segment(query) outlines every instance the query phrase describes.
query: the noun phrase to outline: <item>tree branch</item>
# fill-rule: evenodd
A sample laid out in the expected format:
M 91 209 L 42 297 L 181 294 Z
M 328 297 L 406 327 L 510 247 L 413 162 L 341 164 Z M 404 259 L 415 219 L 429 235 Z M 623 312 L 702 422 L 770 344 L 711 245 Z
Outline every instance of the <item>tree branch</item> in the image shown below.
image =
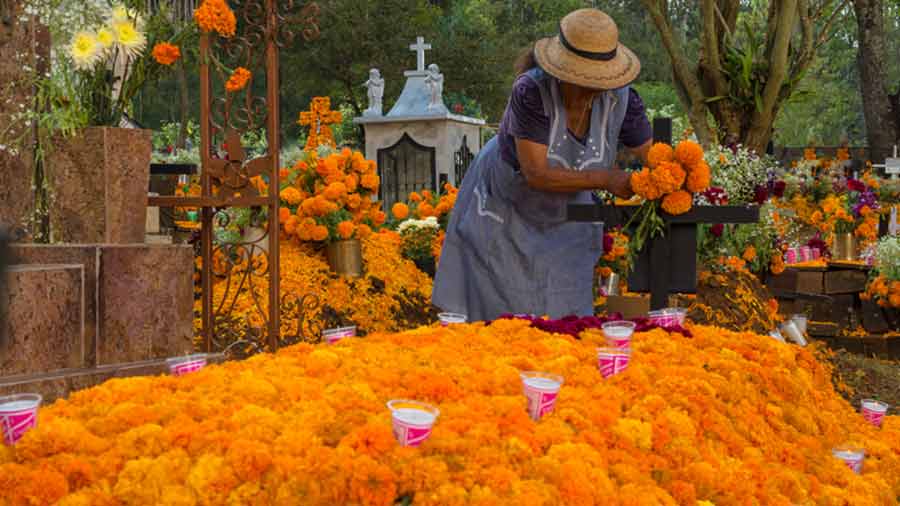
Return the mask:
M 702 0 L 701 5 L 701 11 L 703 23 L 702 34 L 704 53 L 700 59 L 700 64 L 713 83 L 714 96 L 722 96 L 726 94 L 728 89 L 728 85 L 721 69 L 721 57 L 719 41 L 719 34 L 716 29 L 717 22 L 716 13 L 715 0 Z
M 761 116 L 765 117 L 772 114 L 785 79 L 788 75 L 789 55 L 790 47 L 798 9 L 798 0 L 781 0 L 774 40 L 769 58 L 769 75 L 763 91 L 762 102 L 762 110 L 757 110 L 754 114 L 754 118 Z M 753 123 L 758 123 L 755 119 Z

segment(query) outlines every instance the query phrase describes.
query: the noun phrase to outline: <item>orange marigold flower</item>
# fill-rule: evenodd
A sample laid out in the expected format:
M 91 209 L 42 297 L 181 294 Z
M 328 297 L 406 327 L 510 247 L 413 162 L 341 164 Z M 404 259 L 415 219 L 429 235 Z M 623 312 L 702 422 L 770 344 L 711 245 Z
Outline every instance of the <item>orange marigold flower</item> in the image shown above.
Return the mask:
M 419 219 L 422 219 L 434 216 L 434 209 L 429 203 L 424 202 L 419 205 L 417 210 Z
M 705 161 L 701 160 L 700 162 L 690 167 L 689 170 L 685 186 L 688 191 L 695 193 L 699 193 L 704 191 L 709 188 L 711 179 L 710 167 Z
M 366 224 L 360 224 L 358 227 L 358 233 L 359 237 L 364 239 L 372 235 L 372 230 L 370 226 Z
M 303 196 L 300 191 L 293 187 L 289 186 L 280 192 L 279 196 L 281 200 L 286 202 L 290 205 L 297 205 L 303 200 Z
M 339 200 L 347 194 L 347 188 L 343 183 L 337 182 L 329 184 L 323 192 L 323 196 L 327 199 L 334 201 Z
M 316 225 L 311 232 L 311 236 L 312 240 L 317 241 L 323 241 L 328 238 L 329 234 L 328 227 L 321 225 Z
M 651 173 L 651 180 L 661 194 L 667 194 L 676 191 L 683 185 L 686 175 L 680 164 L 673 162 L 661 162 Z
M 392 206 L 391 212 L 394 218 L 398 220 L 402 220 L 406 219 L 409 215 L 409 208 L 406 204 L 402 203 L 397 203 Z
M 225 0 L 203 0 L 203 3 L 194 11 L 194 20 L 203 32 L 215 32 L 224 37 L 231 37 L 235 34 L 236 28 L 236 18 L 233 12 Z
M 172 64 L 180 58 L 181 54 L 179 47 L 166 42 L 162 42 L 155 45 L 152 51 L 152 55 L 157 63 L 168 66 Z
M 684 166 L 689 167 L 695 166 L 697 164 L 702 160 L 704 155 L 702 147 L 695 142 L 688 140 L 680 141 L 675 148 L 675 159 Z
M 660 191 L 653 182 L 651 178 L 651 172 L 649 168 L 645 167 L 640 171 L 631 174 L 630 182 L 632 190 L 638 195 L 648 200 L 653 200 L 658 199 L 661 195 Z
M 337 231 L 339 236 L 343 239 L 347 239 L 351 238 L 356 229 L 356 227 L 352 222 L 348 221 L 341 221 L 337 226 Z
M 409 196 L 409 201 L 415 203 L 421 202 L 422 201 L 422 197 L 416 192 L 412 192 Z
M 380 181 L 379 177 L 373 173 L 368 173 L 362 176 L 360 183 L 362 187 L 372 191 L 377 191 Z
M 745 261 L 750 262 L 755 261 L 757 253 L 754 246 L 750 245 L 745 250 L 742 255 L 742 257 Z
M 652 169 L 657 167 L 662 162 L 671 162 L 675 160 L 675 153 L 673 149 L 669 144 L 663 143 L 654 143 L 648 152 L 648 166 Z
M 245 68 L 241 67 L 237 67 L 226 83 L 225 87 L 228 92 L 236 92 L 245 88 L 252 76 L 251 72 Z
M 691 209 L 692 203 L 692 198 L 691 194 L 683 190 L 679 190 L 665 196 L 662 201 L 662 209 L 666 212 L 672 215 L 678 215 L 686 213 Z
M 285 207 L 280 207 L 279 210 L 279 223 L 284 224 L 287 220 L 292 214 L 290 209 Z

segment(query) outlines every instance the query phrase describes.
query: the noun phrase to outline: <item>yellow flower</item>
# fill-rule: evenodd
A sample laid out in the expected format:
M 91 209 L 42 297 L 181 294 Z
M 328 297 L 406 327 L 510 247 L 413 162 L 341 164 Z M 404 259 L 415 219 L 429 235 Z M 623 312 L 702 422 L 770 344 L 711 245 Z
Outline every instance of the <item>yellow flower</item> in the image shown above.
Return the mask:
M 128 21 L 134 18 L 136 13 L 130 12 L 128 8 L 122 4 L 115 4 L 111 9 L 108 17 L 110 21 L 114 23 L 119 22 Z
M 106 28 L 102 28 L 98 30 L 96 35 L 96 39 L 99 44 L 102 48 L 107 49 L 111 47 L 116 41 L 115 35 L 110 29 Z
M 76 34 L 70 46 L 70 54 L 78 70 L 86 70 L 93 66 L 97 61 L 100 55 L 101 47 L 96 35 L 83 31 Z
M 138 55 L 146 46 L 146 36 L 130 21 L 119 21 L 112 24 L 112 29 L 116 36 L 117 41 L 120 47 L 128 55 L 133 57 Z

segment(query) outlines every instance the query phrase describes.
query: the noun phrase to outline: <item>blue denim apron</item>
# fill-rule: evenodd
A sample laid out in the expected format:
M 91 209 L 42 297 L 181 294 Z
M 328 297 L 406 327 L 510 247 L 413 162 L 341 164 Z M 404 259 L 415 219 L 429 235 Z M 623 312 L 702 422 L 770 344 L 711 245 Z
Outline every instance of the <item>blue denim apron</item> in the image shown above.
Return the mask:
M 603 223 L 566 222 L 568 203 L 593 203 L 591 192 L 555 193 L 540 191 L 528 186 L 521 172 L 502 160 L 496 137 L 482 149 L 466 173 L 449 224 L 433 288 L 433 303 L 445 311 L 467 314 L 469 321 L 492 320 L 505 313 L 530 313 L 557 318 L 573 314 L 581 316 L 593 314 L 593 271 L 602 251 Z M 549 165 L 572 170 L 604 170 L 614 165 L 619 133 L 627 111 L 628 87 L 599 93 L 592 106 L 589 133 L 583 144 L 568 131 L 566 114 L 557 80 L 536 68 L 526 74 L 538 84 L 545 110 L 552 123 L 547 156 Z

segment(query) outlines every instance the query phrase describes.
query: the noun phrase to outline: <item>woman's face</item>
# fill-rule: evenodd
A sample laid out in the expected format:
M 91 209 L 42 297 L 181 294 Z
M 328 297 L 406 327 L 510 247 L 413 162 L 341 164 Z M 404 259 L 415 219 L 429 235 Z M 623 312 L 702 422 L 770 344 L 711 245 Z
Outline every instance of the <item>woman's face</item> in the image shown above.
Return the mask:
M 587 88 L 571 83 L 565 82 L 561 82 L 561 90 L 566 97 L 573 99 L 585 99 L 592 98 L 605 90 L 602 90 Z

